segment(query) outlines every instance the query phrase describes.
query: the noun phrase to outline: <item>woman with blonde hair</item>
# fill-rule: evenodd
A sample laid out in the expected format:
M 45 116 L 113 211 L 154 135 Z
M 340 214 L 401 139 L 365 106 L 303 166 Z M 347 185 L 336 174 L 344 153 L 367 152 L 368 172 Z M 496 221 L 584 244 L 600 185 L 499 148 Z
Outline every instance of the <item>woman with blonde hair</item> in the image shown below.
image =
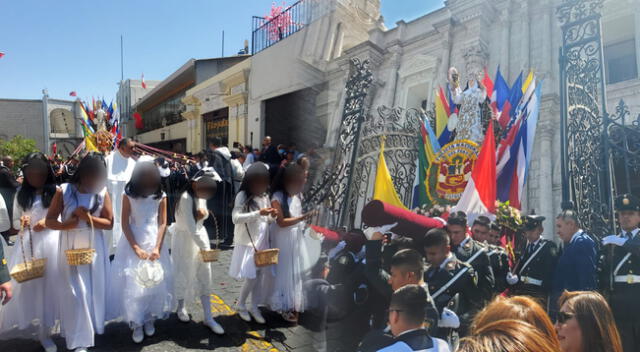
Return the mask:
M 464 338 L 460 341 L 460 345 L 456 352 L 494 352 L 498 351 L 521 352 L 559 352 L 560 350 L 545 336 L 534 326 L 521 320 L 511 319 L 503 319 L 486 324 L 482 326 L 478 326 L 473 335 Z
M 537 301 L 527 296 L 515 296 L 507 298 L 498 296 L 480 312 L 474 318 L 471 328 L 471 333 L 474 334 L 484 326 L 492 322 L 507 319 L 521 320 L 534 326 L 557 350 L 560 346 L 553 324 L 546 313 Z
M 595 291 L 579 291 L 569 292 L 565 291 L 560 298 L 558 305 L 560 309 L 557 316 L 555 327 L 561 347 L 563 352 L 623 352 L 622 343 L 610 308 L 603 296 Z

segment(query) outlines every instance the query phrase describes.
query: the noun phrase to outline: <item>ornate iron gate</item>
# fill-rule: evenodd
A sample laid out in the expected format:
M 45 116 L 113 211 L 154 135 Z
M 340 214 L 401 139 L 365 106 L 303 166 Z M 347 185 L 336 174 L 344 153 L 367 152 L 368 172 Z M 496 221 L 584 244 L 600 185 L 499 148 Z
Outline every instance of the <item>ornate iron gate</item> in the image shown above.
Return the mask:
M 615 231 L 615 220 L 613 206 L 613 199 L 616 194 L 635 191 L 632 186 L 633 178 L 637 177 L 640 166 L 640 117 L 633 122 L 628 121 L 629 111 L 623 101 L 619 103 L 613 116 L 607 113 L 601 22 L 601 11 L 604 0 L 564 0 L 557 10 L 562 32 L 562 47 L 560 53 L 560 80 L 562 155 L 563 206 L 567 206 L 571 202 L 578 212 L 582 225 L 594 235 L 601 236 Z
M 360 210 L 372 197 L 377 163 L 382 137 L 385 137 L 385 159 L 399 195 L 406 205 L 411 201 L 413 180 L 416 171 L 420 130 L 421 113 L 414 109 L 390 108 L 383 106 L 378 109 L 376 114 L 367 114 L 366 99 L 372 79 L 368 61 L 361 62 L 357 59 L 352 59 L 351 72 L 346 84 L 344 110 L 333 161 L 331 167 L 325 171 L 319 181 L 311 188 L 306 197 L 307 207 L 320 209 L 322 213 L 318 222 L 325 226 L 332 227 L 344 226 L 349 228 L 360 224 Z
M 374 115 L 368 115 L 363 123 L 358 157 L 353 170 L 354 176 L 348 200 L 347 216 L 345 225 L 351 227 L 360 225 L 360 211 L 373 197 L 376 172 L 382 138 L 385 138 L 385 159 L 397 192 L 404 204 L 411 204 L 414 179 L 416 171 L 420 130 L 421 113 L 415 109 L 391 108 L 382 105 Z

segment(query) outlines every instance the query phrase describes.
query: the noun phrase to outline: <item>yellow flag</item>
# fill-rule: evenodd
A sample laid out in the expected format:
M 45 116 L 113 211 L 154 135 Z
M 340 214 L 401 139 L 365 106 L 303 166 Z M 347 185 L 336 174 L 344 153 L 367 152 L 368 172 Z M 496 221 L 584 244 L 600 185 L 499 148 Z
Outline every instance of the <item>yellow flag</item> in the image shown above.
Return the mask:
M 522 86 L 522 90 L 523 94 L 527 91 L 527 89 L 531 83 L 533 79 L 533 71 L 530 71 Z
M 98 150 L 95 145 L 90 136 L 86 136 L 88 137 L 85 137 L 85 149 L 90 152 L 98 152 Z
M 448 116 L 445 107 L 444 107 L 442 98 L 436 89 L 435 96 L 435 102 L 436 124 L 435 137 L 438 138 L 442 133 L 446 127 L 448 122 Z
M 384 157 L 384 138 L 381 144 L 379 158 L 377 165 L 374 193 L 374 199 L 405 209 L 407 209 L 402 202 L 396 191 Z

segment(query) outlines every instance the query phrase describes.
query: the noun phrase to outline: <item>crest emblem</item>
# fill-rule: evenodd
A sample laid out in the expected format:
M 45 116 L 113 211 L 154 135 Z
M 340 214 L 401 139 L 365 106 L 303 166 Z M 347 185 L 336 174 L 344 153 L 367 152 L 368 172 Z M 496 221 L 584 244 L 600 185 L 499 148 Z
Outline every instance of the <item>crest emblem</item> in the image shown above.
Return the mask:
M 476 143 L 468 140 L 462 140 L 450 143 L 443 147 L 435 157 L 434 161 L 427 172 L 427 177 L 429 184 L 427 188 L 427 194 L 432 204 L 456 204 L 462 195 L 469 179 L 479 152 L 479 148 Z

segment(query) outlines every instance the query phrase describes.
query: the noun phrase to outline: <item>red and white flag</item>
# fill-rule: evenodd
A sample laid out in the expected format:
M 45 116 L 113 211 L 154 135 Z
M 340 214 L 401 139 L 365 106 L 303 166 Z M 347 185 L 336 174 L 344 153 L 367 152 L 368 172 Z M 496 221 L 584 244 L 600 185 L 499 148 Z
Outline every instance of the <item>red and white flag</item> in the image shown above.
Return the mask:
M 0 52 L 0 58 L 1 58 L 6 54 L 4 52 Z
M 145 88 L 146 90 L 147 86 L 144 80 L 144 74 L 142 74 L 141 77 L 141 85 L 144 90 Z
M 71 91 L 69 94 L 69 96 L 76 97 L 77 95 L 76 91 Z
M 459 201 L 451 211 L 464 211 L 467 215 L 471 223 L 478 216 L 483 215 L 491 218 L 495 218 L 495 207 L 497 189 L 496 182 L 496 150 L 493 126 L 493 121 L 491 120 L 487 129 L 482 147 L 473 169 L 472 174 Z

